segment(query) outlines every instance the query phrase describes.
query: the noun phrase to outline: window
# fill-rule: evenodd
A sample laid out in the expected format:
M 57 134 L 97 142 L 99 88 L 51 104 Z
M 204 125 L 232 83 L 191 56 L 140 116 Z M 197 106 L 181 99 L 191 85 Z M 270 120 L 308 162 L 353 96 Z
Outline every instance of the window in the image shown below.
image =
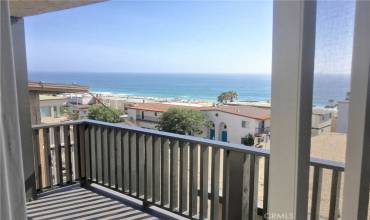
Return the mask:
M 158 113 L 156 112 L 153 114 L 156 116 L 158 116 Z
M 51 117 L 51 110 L 49 106 L 45 106 L 40 108 L 41 116 L 42 117 Z
M 218 117 L 218 113 L 215 113 L 215 116 Z
M 249 123 L 246 121 L 242 121 L 242 126 L 241 124 L 242 128 L 248 128 L 249 127 Z

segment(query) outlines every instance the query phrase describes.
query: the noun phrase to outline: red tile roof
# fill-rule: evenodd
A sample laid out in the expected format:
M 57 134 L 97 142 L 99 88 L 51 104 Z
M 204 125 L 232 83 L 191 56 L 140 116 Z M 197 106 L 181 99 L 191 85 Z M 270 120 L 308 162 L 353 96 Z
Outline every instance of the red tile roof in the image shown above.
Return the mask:
M 130 109 L 134 109 L 147 111 L 160 112 L 166 112 L 168 109 L 173 108 L 186 108 L 195 109 L 199 109 L 199 107 L 190 106 L 178 105 L 171 104 L 157 103 L 138 103 L 140 104 L 135 104 L 128 107 Z
M 261 120 L 266 120 L 270 119 L 270 110 L 268 109 L 250 106 L 244 105 L 223 105 L 212 107 L 199 107 L 179 105 L 159 103 L 141 103 L 139 104 L 135 104 L 127 108 L 147 111 L 158 112 L 166 112 L 170 108 L 189 108 L 197 110 L 206 111 L 218 111 L 245 117 Z
M 232 114 L 245 117 L 252 118 L 260 120 L 266 120 L 270 119 L 270 110 L 268 109 L 250 106 L 244 105 L 219 105 L 221 106 L 209 107 L 204 107 L 199 110 L 206 111 L 218 111 Z

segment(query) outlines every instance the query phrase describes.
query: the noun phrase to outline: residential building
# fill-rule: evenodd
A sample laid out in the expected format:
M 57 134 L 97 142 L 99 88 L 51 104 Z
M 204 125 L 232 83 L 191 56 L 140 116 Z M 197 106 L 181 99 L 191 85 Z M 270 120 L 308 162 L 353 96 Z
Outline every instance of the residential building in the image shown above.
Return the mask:
M 45 117 L 49 117 L 53 123 L 55 116 L 59 117 L 61 114 L 61 106 L 66 106 L 67 102 L 67 97 L 55 96 L 59 94 L 70 93 L 68 94 L 77 93 L 85 93 L 89 91 L 87 87 L 74 84 L 48 83 L 44 82 L 38 82 L 28 81 L 29 98 L 29 102 L 31 115 L 31 124 L 40 124 L 42 121 L 42 116 L 46 119 Z M 43 99 L 43 106 L 41 106 L 40 100 Z M 45 122 L 50 120 L 43 120 Z M 42 98 L 39 96 L 43 96 Z
M 125 111 L 125 105 L 127 105 L 128 101 L 126 98 L 119 97 L 119 96 L 99 95 L 98 98 L 101 103 L 108 107 L 116 109 L 123 111 L 121 112 Z
M 336 108 L 331 104 L 332 105 L 327 105 L 325 108 L 321 107 L 314 107 L 312 110 L 312 116 L 311 135 L 314 136 L 321 134 L 321 133 L 333 131 L 335 124 Z M 271 109 L 271 103 L 268 101 L 236 101 L 238 102 L 233 102 L 227 105 L 243 105 L 256 107 L 266 109 Z
M 95 97 L 88 93 L 81 93 L 83 94 L 77 93 L 73 93 L 65 95 L 68 96 L 68 103 L 74 105 L 88 105 L 95 104 L 96 102 Z
M 183 105 L 177 104 L 171 103 L 173 104 L 161 103 L 139 103 L 137 104 L 133 104 L 128 106 L 127 109 L 128 119 L 134 122 L 137 126 L 145 128 L 154 129 L 156 129 L 158 123 L 162 114 L 171 108 L 176 108 L 176 107 L 196 109 L 200 108 L 202 106 Z
M 240 144 L 245 137 L 249 134 L 256 136 L 261 136 L 268 133 L 270 126 L 270 110 L 261 108 L 243 105 L 238 106 L 234 105 L 230 106 L 228 105 L 224 105 L 213 107 L 203 107 L 199 105 L 186 105 L 179 103 L 175 104 L 161 103 L 144 103 L 140 104 L 136 104 L 128 107 L 127 113 L 130 120 L 135 122 L 137 126 L 145 128 L 155 129 L 159 121 L 162 114 L 170 108 L 190 108 L 204 112 L 211 124 L 211 128 L 204 128 L 203 132 L 201 136 L 209 139 Z
M 347 133 L 348 131 L 348 126 L 349 120 L 348 122 L 349 112 L 349 108 L 350 102 L 347 98 L 347 100 L 339 101 L 338 104 L 338 113 L 336 121 L 336 132 L 341 133 Z
M 211 128 L 204 132 L 206 135 L 205 137 L 215 140 L 219 140 L 221 141 L 240 144 L 243 138 L 245 138 L 248 134 L 252 134 L 254 136 L 262 136 L 262 134 L 268 134 L 270 127 L 270 110 L 251 106 L 243 105 L 220 105 L 220 106 L 201 108 L 201 111 L 205 112 L 208 118 L 211 122 Z
M 62 96 L 58 95 L 40 95 L 40 106 L 41 122 L 44 123 L 52 121 L 55 122 L 60 122 L 66 120 L 67 120 L 66 113 L 65 115 L 67 108 L 67 97 Z
M 332 128 L 333 118 L 335 118 L 335 115 L 336 111 L 332 109 L 324 108 L 313 108 L 312 113 L 312 122 L 311 135 L 314 136 L 327 132 L 331 132 Z

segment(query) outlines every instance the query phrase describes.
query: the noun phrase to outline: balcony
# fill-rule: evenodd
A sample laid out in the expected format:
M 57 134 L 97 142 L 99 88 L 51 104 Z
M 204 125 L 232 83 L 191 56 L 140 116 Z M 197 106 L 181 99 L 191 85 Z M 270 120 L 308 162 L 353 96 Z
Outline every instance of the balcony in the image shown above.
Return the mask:
M 190 136 L 180 135 L 159 131 L 89 120 L 83 120 L 58 124 L 33 126 L 33 145 L 35 154 L 35 184 L 37 192 L 36 200 L 28 203 L 28 218 L 42 219 L 52 216 L 61 216 L 70 208 L 77 211 L 66 212 L 73 217 L 104 216 L 115 216 L 118 212 L 123 216 L 127 209 L 144 218 L 172 218 L 168 213 L 190 219 L 265 219 L 268 208 L 269 158 L 269 150 L 249 147 Z M 341 180 L 345 164 L 311 158 L 310 166 L 312 173 L 310 177 L 310 211 L 311 219 L 319 219 L 322 215 L 334 220 L 338 217 Z M 112 193 L 101 193 L 107 190 L 115 193 L 114 198 L 121 196 L 134 199 L 143 205 L 128 205 L 124 199 L 112 199 Z M 70 198 L 62 207 L 54 205 L 60 198 Z M 330 181 L 323 181 L 323 171 L 329 174 Z M 85 208 L 76 209 L 76 203 L 69 200 L 78 201 Z M 103 208 L 96 205 L 99 199 L 104 199 Z M 321 194 L 321 189 L 330 189 L 330 194 Z M 156 215 L 158 210 L 165 211 L 169 215 Z M 44 203 L 49 206 L 42 209 Z M 114 204 L 113 208 L 106 204 Z M 88 198 L 80 195 L 93 196 Z M 72 184 L 80 184 L 81 187 Z

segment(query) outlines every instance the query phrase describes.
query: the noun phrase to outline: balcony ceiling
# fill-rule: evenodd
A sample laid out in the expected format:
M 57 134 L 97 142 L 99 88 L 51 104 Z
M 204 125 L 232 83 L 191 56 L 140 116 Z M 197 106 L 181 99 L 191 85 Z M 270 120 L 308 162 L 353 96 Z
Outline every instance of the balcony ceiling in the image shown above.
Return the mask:
M 10 0 L 10 14 L 13 16 L 22 17 L 35 15 L 50 12 L 66 9 L 77 7 L 94 3 L 106 1 L 107 0 Z

